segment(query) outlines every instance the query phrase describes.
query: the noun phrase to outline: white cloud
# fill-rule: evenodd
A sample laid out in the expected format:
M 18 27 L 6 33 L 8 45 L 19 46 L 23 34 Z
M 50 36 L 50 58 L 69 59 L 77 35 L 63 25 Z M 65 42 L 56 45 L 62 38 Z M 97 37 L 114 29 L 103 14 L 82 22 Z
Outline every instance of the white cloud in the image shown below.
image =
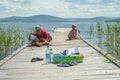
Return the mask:
M 69 3 L 70 2 L 72 6 L 69 8 L 73 9 L 74 12 L 77 13 L 77 16 L 84 17 L 89 17 L 104 16 L 112 17 L 116 16 L 120 16 L 120 5 L 117 5 L 115 1 L 111 0 L 105 0 L 107 1 L 103 0 L 86 0 L 82 1 L 80 0 L 76 0 L 74 3 L 74 0 L 65 0 Z M 116 1 L 120 2 L 120 1 L 116 0 Z M 104 3 L 105 2 L 107 3 Z M 76 6 L 77 5 L 79 6 Z
M 108 17 L 116 16 L 120 16 L 119 13 L 120 15 L 120 5 L 117 4 L 120 3 L 120 1 L 118 0 L 83 0 L 85 1 L 81 0 L 0 0 L 0 17 L 17 16 L 27 16 L 43 14 L 47 14 L 55 16 L 63 17 L 67 17 L 71 18 L 72 17 L 87 17 L 104 16 L 110 16 Z M 105 2 L 107 3 L 104 3 Z
M 86 2 L 91 3 L 100 3 L 102 1 L 100 0 L 85 0 Z

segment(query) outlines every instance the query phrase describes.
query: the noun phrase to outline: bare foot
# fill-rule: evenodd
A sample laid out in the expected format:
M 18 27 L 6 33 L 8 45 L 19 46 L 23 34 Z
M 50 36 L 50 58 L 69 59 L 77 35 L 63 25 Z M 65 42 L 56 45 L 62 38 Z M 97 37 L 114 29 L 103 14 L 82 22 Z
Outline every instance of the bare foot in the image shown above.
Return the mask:
M 52 44 L 50 41 L 49 45 L 51 46 Z

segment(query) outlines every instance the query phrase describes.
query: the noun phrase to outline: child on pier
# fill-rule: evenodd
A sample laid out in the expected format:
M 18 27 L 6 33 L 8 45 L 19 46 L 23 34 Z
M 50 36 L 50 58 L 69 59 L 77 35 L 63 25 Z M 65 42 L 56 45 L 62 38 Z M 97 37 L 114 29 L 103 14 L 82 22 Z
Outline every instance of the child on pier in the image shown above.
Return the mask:
M 69 40 L 78 39 L 80 39 L 79 34 L 77 32 L 76 25 L 74 24 L 72 25 L 72 29 L 69 33 L 68 36 Z

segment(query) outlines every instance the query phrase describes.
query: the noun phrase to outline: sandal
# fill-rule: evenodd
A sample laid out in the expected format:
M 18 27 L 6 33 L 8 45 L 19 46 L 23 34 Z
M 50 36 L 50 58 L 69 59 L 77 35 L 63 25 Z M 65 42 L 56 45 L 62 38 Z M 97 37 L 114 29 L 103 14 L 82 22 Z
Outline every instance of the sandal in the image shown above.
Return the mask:
M 36 62 L 37 61 L 36 58 L 32 58 L 31 61 L 32 62 Z
M 44 59 L 42 58 L 38 58 L 37 56 L 36 60 L 38 61 L 42 61 Z

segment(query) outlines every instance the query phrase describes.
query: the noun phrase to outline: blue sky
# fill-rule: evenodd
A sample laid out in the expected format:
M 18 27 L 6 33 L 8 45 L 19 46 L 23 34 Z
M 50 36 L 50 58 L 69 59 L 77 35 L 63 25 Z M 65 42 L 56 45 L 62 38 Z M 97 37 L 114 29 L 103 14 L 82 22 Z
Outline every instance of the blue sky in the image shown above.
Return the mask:
M 45 14 L 55 16 L 66 18 L 88 18 L 100 16 L 113 17 L 120 17 L 120 0 L 0 0 L 0 18 L 2 18 L 14 16 L 19 16 L 23 17 L 27 16 L 38 15 Z

